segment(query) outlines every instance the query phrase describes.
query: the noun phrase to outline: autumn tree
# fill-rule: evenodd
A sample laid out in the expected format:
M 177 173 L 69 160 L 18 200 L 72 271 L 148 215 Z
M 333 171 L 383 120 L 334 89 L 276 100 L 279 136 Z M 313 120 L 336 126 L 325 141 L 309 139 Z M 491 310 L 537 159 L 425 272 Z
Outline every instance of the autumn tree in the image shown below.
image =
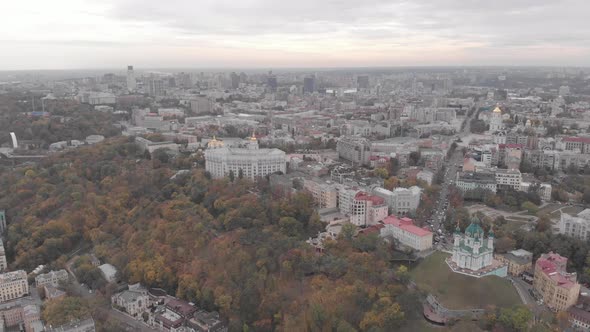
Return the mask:
M 90 312 L 88 305 L 82 298 L 76 297 L 67 297 L 60 299 L 50 300 L 43 305 L 42 312 L 42 317 L 46 324 L 56 326 L 62 325 L 72 321 L 86 318 L 89 316 Z

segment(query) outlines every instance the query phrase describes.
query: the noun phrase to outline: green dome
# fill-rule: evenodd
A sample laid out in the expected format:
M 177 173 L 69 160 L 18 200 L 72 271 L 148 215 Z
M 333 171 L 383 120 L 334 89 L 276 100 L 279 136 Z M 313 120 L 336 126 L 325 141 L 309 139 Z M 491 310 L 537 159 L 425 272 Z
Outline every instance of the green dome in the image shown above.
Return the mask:
M 472 237 L 482 237 L 484 236 L 484 232 L 483 228 L 479 225 L 479 220 L 475 216 L 472 220 L 471 224 L 467 227 L 465 231 L 465 235 Z

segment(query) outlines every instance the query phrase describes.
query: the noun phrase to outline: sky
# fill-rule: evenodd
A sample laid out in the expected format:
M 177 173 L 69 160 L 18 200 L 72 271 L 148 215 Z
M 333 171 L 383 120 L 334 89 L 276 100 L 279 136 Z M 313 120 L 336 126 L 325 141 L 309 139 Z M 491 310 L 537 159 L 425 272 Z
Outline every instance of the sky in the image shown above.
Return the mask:
M 412 1 L 380 0 L 66 0 L 19 0 L 3 2 L 0 20 L 0 70 L 103 68 L 125 68 L 129 63 L 138 68 L 221 68 L 342 67 L 523 65 L 590 66 L 590 0 L 416 0 Z

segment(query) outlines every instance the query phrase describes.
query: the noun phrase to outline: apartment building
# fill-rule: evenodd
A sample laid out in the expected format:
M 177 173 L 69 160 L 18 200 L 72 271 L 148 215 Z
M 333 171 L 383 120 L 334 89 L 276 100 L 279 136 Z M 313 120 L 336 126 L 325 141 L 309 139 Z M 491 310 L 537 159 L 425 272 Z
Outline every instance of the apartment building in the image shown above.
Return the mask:
M 360 188 L 341 185 L 337 185 L 336 187 L 338 191 L 338 207 L 341 213 L 345 215 L 349 215 L 352 214 L 353 208 L 353 203 L 354 199 L 359 192 L 361 192 Z
M 553 310 L 558 311 L 564 311 L 577 303 L 580 290 L 580 285 L 577 281 L 577 277 L 576 273 L 567 273 L 566 269 L 567 263 L 567 258 L 555 253 L 551 252 L 546 254 L 542 254 L 536 262 L 534 272 L 533 288 L 541 297 L 546 305 Z
M 590 153 L 590 137 L 565 137 L 560 140 L 557 144 L 557 146 L 566 151 L 572 151 L 581 153 L 586 154 Z
M 368 165 L 371 152 L 371 145 L 370 141 L 364 138 L 357 136 L 344 136 L 338 140 L 336 149 L 340 158 L 350 161 L 357 165 Z
M 495 172 L 496 186 L 498 190 L 508 189 L 512 189 L 520 192 L 521 181 L 522 183 L 522 177 L 521 172 L 517 169 L 497 169 Z
M 7 269 L 7 261 L 5 253 L 5 251 L 2 239 L 0 237 L 0 271 L 3 271 Z
M 388 207 L 383 198 L 363 192 L 358 192 L 355 196 L 352 203 L 352 211 L 350 217 L 350 222 L 357 226 L 367 226 L 374 225 L 386 218 L 388 214 Z
M 456 186 L 464 193 L 468 191 L 479 189 L 487 190 L 495 194 L 497 190 L 496 180 L 496 176 L 494 174 L 481 172 L 477 173 L 463 172 L 458 172 L 457 175 Z
M 590 239 L 590 209 L 586 209 L 579 213 L 576 217 L 562 212 L 561 215 L 560 220 L 557 225 L 558 233 L 561 234 L 586 241 Z
M 29 287 L 27 279 L 27 273 L 23 270 L 16 270 L 18 271 L 7 272 L 0 275 L 0 302 L 8 301 L 19 298 L 25 295 L 29 294 Z
M 412 219 L 404 217 L 400 218 L 394 215 L 391 215 L 383 220 L 384 227 L 380 231 L 380 236 L 384 237 L 391 236 L 402 244 L 418 251 L 424 251 L 432 248 L 433 237 L 433 233 L 425 229 L 415 226 Z
M 333 208 L 337 207 L 338 199 L 338 192 L 334 184 L 330 183 L 323 182 L 322 180 L 316 178 L 314 179 L 303 179 L 303 188 L 311 193 L 312 196 L 317 207 L 321 209 L 326 208 Z
M 375 188 L 372 192 L 376 195 L 383 198 L 389 207 L 389 213 L 397 215 L 405 215 L 416 210 L 420 202 L 421 194 L 421 189 L 416 186 L 408 188 L 396 188 L 392 191 L 382 188 Z
M 505 254 L 500 254 L 496 255 L 496 259 L 508 265 L 508 271 L 509 275 L 514 276 L 519 276 L 526 271 L 532 270 L 532 262 L 533 254 L 530 252 L 522 249 L 511 251 Z

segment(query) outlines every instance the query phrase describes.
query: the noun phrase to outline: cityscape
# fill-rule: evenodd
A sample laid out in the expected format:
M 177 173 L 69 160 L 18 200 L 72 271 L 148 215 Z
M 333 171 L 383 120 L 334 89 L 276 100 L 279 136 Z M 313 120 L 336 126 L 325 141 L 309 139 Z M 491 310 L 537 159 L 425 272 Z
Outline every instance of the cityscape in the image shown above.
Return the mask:
M 0 36 L 4 48 L 0 64 L 0 331 L 38 332 L 151 331 L 181 332 L 362 331 L 372 332 L 457 331 L 590 331 L 590 55 L 589 4 L 579 0 L 533 3 L 520 1 L 492 4 L 458 1 L 381 2 L 269 3 L 259 0 L 242 3 L 174 0 L 170 3 L 131 0 L 98 2 L 58 0 L 54 3 L 10 3 Z

